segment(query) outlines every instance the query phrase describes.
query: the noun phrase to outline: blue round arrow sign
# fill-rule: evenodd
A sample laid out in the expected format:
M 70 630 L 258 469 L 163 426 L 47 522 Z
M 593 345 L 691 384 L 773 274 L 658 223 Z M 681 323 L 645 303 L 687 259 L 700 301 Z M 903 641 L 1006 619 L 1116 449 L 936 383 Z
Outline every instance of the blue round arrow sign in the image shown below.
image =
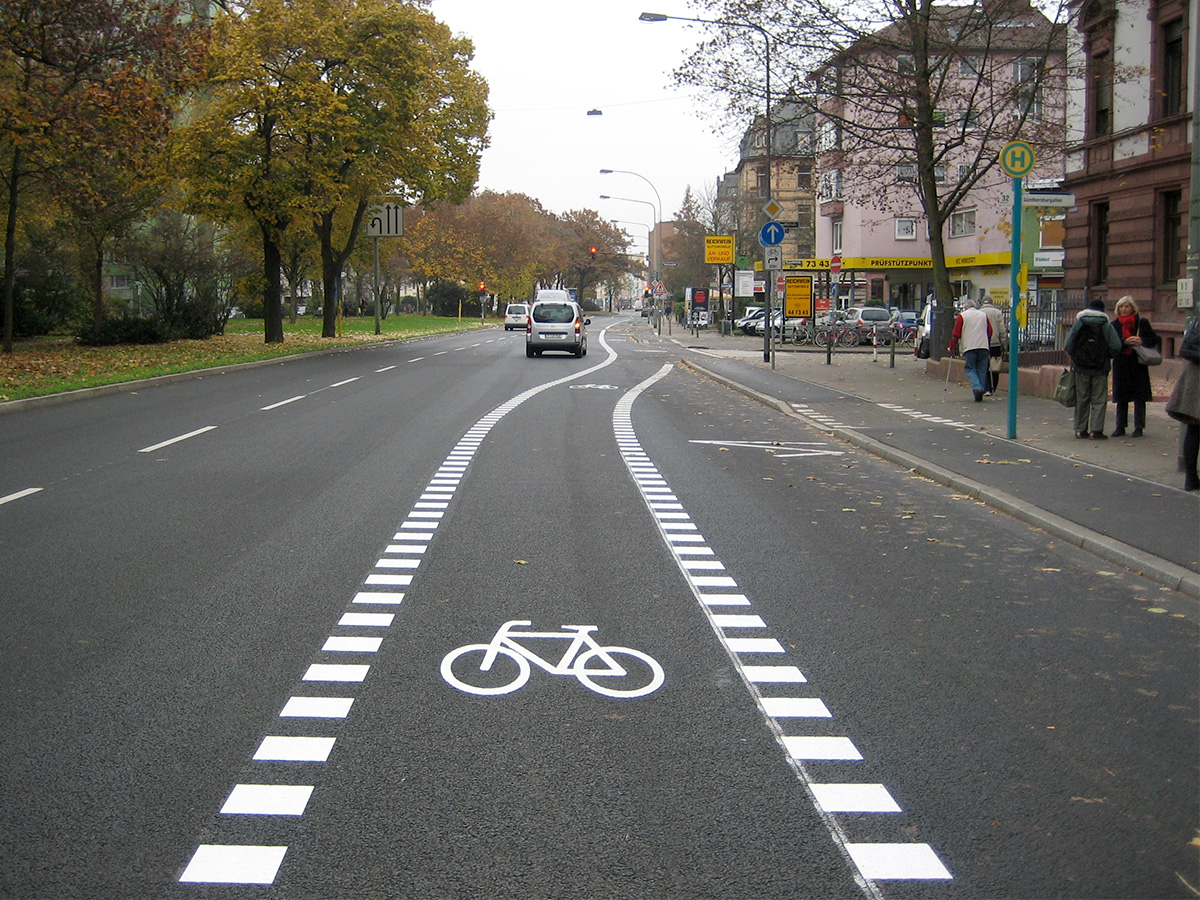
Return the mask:
M 759 232 L 759 242 L 762 247 L 771 247 L 781 244 L 786 232 L 785 228 L 778 222 L 772 221 L 766 223 Z

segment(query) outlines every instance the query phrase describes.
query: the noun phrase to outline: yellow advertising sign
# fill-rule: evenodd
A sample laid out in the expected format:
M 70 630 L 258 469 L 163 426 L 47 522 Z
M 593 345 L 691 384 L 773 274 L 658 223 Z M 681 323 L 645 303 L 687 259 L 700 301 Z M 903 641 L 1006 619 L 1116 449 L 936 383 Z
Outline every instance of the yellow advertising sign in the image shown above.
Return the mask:
M 705 235 L 705 264 L 718 265 L 731 265 L 735 263 L 734 248 L 734 237 L 721 235 Z
M 813 276 L 786 276 L 785 303 L 785 318 L 811 317 L 813 313 Z

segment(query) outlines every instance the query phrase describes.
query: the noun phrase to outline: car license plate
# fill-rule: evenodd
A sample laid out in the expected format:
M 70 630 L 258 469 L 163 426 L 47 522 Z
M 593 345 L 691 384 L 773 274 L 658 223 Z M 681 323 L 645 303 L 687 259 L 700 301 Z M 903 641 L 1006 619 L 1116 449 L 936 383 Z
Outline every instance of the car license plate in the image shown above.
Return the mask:
M 560 340 L 565 339 L 566 335 L 559 333 L 548 333 L 543 336 L 548 340 Z

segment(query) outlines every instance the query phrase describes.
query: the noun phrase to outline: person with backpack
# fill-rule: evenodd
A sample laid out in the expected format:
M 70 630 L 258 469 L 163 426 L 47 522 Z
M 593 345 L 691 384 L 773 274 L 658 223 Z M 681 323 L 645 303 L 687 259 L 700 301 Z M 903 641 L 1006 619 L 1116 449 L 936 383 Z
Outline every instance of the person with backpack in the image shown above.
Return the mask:
M 1106 314 L 1103 301 L 1097 298 L 1077 314 L 1076 320 L 1067 336 L 1064 348 L 1071 359 L 1075 390 L 1074 429 L 1076 438 L 1100 440 L 1107 439 L 1104 428 L 1108 394 L 1108 379 L 1112 359 L 1122 350 L 1122 341 Z

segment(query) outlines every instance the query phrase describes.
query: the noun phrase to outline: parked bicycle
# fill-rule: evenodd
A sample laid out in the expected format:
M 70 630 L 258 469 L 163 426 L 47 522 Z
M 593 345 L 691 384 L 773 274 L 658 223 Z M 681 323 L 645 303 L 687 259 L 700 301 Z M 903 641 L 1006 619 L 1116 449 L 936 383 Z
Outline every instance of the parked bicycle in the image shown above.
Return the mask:
M 523 687 L 531 676 L 531 662 L 550 674 L 574 676 L 585 686 L 597 693 L 611 697 L 632 698 L 651 694 L 664 683 L 665 674 L 660 664 L 645 653 L 621 646 L 600 646 L 591 635 L 599 628 L 593 625 L 563 625 L 560 632 L 517 631 L 513 629 L 533 624 L 528 620 L 513 620 L 503 624 L 488 644 L 468 644 L 451 651 L 443 658 L 440 669 L 442 677 L 455 688 L 465 692 L 480 695 L 498 695 L 510 693 Z M 523 641 L 536 640 L 567 640 L 568 646 L 557 662 L 545 659 L 517 640 Z

